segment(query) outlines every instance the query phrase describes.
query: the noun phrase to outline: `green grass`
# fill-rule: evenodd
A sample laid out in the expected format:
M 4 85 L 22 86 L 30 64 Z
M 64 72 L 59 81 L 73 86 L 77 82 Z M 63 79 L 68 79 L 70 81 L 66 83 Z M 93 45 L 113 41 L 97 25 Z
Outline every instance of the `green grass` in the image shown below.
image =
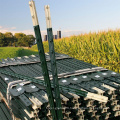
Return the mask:
M 21 54 L 18 56 L 26 56 L 35 55 L 39 53 L 37 51 L 33 51 L 28 49 L 22 49 Z
M 39 53 L 28 49 L 18 48 L 20 47 L 16 48 L 18 47 L 0 47 L 0 59 L 4 58 L 3 59 L 10 57 L 9 58 L 17 57 L 20 56 L 18 57 L 24 56 L 28 56 L 33 54 L 37 54 Z
M 89 63 L 106 68 L 117 72 L 120 72 L 120 30 L 113 31 L 111 30 L 107 32 L 92 33 L 76 36 L 68 37 L 70 38 L 63 38 L 59 40 L 55 40 L 54 42 L 55 46 L 55 51 L 59 53 L 61 53 L 68 54 L 68 55 L 77 59 L 82 60 Z M 44 44 L 45 53 L 49 51 L 48 42 L 43 42 Z M 31 50 L 37 51 L 37 47 L 36 45 L 32 47 Z
M 0 47 L 0 59 L 3 58 L 7 58 L 7 57 L 11 58 L 19 56 L 21 54 L 22 48 L 18 48 L 10 47 Z

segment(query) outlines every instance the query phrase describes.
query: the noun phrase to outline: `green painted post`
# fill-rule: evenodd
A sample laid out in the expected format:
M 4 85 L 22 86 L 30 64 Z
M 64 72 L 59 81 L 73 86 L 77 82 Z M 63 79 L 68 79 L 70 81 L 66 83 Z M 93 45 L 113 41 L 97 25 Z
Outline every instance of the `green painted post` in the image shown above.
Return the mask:
M 55 94 L 56 106 L 57 110 L 56 108 L 58 120 L 63 120 L 62 109 L 60 108 L 62 108 L 60 96 L 59 85 L 58 80 L 57 69 L 55 55 L 54 46 L 53 39 L 53 35 L 51 22 L 50 9 L 49 5 L 46 5 L 45 8 L 46 21 L 47 25 L 47 30 L 48 38 L 49 46 L 49 50 L 51 62 L 51 66 L 53 79 L 54 90 Z
M 41 64 L 43 74 L 45 82 L 45 84 L 47 92 L 50 105 L 51 109 L 51 113 L 53 118 L 53 120 L 57 120 L 56 112 L 54 108 L 55 108 L 54 99 L 53 97 L 51 85 L 48 71 L 47 66 L 45 55 L 43 45 L 41 36 L 40 29 L 38 21 L 37 14 L 34 1 L 33 0 L 29 2 L 30 9 L 33 23 L 35 33 L 37 42 L 37 45 L 39 53 Z

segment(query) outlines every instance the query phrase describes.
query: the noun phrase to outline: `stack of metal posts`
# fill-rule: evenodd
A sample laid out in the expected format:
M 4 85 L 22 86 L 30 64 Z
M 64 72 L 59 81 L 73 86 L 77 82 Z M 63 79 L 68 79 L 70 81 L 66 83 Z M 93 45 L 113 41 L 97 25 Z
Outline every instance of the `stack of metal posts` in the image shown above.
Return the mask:
M 69 55 L 60 54 L 56 53 L 56 58 L 58 75 L 60 88 L 60 94 L 62 107 L 63 119 L 66 120 L 102 120 L 116 117 L 120 115 L 120 103 L 119 99 L 120 79 L 120 74 L 108 70 L 82 61 L 77 60 L 68 56 Z M 3 59 L 0 63 L 0 94 L 1 98 L 10 109 L 14 116 L 22 120 L 43 119 L 43 120 L 47 119 L 53 120 L 50 111 L 50 107 L 47 94 L 46 89 L 44 85 L 44 79 L 42 75 L 41 64 L 40 60 L 38 55 L 33 55 L 29 56 Z M 47 63 L 49 74 L 51 81 L 52 86 L 52 77 L 49 53 L 46 56 Z M 71 89 L 81 90 L 91 94 L 93 94 L 93 98 L 78 93 L 74 93 Z M 105 96 L 108 100 L 99 101 L 98 95 Z M 53 94 L 54 96 L 54 91 Z
M 0 120 L 12 120 L 12 118 L 10 112 L 10 111 L 6 105 L 2 100 L 1 102 L 1 96 L 0 98 Z

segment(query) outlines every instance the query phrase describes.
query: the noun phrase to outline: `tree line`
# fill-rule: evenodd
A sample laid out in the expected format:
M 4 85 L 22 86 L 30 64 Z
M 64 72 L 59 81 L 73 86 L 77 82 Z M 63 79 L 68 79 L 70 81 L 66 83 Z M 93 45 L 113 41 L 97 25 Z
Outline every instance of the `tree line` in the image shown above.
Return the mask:
M 27 35 L 23 33 L 15 33 L 14 36 L 11 32 L 1 33 L 0 31 L 0 47 L 5 47 L 10 46 L 19 47 L 17 46 L 22 47 L 20 46 L 27 47 L 31 47 L 34 43 L 35 45 L 35 37 L 32 35 Z

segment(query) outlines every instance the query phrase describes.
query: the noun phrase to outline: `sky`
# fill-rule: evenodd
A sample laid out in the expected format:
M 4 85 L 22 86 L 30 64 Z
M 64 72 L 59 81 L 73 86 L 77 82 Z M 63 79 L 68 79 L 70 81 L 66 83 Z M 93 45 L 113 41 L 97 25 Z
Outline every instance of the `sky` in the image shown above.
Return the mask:
M 52 22 L 52 27 L 55 35 L 57 30 L 61 30 L 62 32 L 62 37 L 67 37 L 73 35 L 77 35 L 83 33 L 96 32 L 111 29 L 115 30 L 120 28 L 120 0 L 34 0 L 36 6 L 39 22 L 40 27 L 42 35 L 46 34 L 46 24 L 44 6 L 46 5 L 50 5 L 51 16 Z M 13 34 L 18 32 L 22 32 L 26 34 L 34 34 L 33 26 L 29 6 L 29 0 L 0 0 L 0 32 L 4 33 L 7 32 L 12 32 Z

